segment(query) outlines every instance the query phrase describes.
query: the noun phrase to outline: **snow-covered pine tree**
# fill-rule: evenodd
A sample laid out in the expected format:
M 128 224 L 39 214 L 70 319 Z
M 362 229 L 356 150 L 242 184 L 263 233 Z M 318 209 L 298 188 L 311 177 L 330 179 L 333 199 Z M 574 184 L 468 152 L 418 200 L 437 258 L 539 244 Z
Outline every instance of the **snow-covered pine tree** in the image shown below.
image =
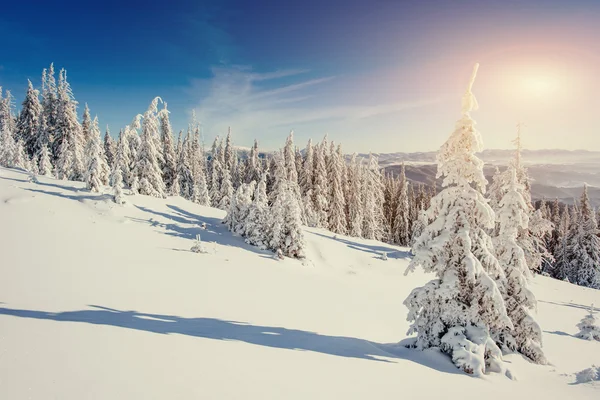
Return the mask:
M 18 139 L 15 143 L 15 154 L 14 152 L 15 157 L 12 163 L 13 167 L 22 169 L 26 171 L 32 171 L 31 164 L 29 159 L 26 153 L 24 144 L 22 140 Z
M 276 167 L 275 174 L 276 178 L 274 197 L 272 205 L 269 211 L 269 223 L 267 236 L 269 240 L 269 248 L 288 257 L 304 258 L 305 244 L 302 228 L 301 213 L 299 202 L 290 183 L 287 178 L 287 169 L 283 152 L 277 152 L 275 156 Z
M 103 140 L 103 144 L 104 152 L 108 166 L 112 170 L 117 148 L 117 144 L 110 134 L 110 130 L 107 124 Z
M 324 141 L 315 147 L 314 152 L 313 185 L 312 189 L 314 218 L 316 227 L 327 227 L 328 219 L 329 206 L 328 202 L 327 189 L 328 180 L 325 155 L 327 143 L 325 138 Z
M 398 245 L 407 246 L 410 244 L 411 232 L 409 225 L 409 211 L 410 213 L 408 197 L 408 184 L 405 172 L 405 166 L 403 162 L 400 172 L 400 181 L 397 196 L 398 200 L 395 214 L 394 229 L 395 227 L 394 240 Z
M 220 204 L 221 198 L 221 179 L 223 167 L 220 160 L 221 158 L 219 154 L 219 148 L 216 144 L 218 137 L 213 145 L 214 152 L 212 153 L 211 164 L 211 171 L 210 188 L 209 195 L 210 193 L 211 204 L 216 207 Z
M 370 154 L 368 164 L 363 173 L 363 191 L 362 195 L 363 201 L 363 237 L 368 239 L 381 240 L 383 233 L 384 216 L 383 215 L 383 189 L 381 173 L 379 169 L 377 158 L 372 154 Z
M 179 195 L 179 188 L 173 189 L 173 184 L 177 175 L 177 158 L 175 152 L 173 141 L 173 135 L 166 101 L 163 104 L 163 109 L 159 112 L 161 143 L 163 151 L 164 163 L 163 161 L 162 175 L 168 195 Z
M 40 150 L 37 147 L 38 134 L 40 129 L 40 125 L 42 117 L 42 107 L 39 98 L 39 91 L 33 88 L 32 82 L 28 80 L 28 87 L 26 95 L 22 105 L 21 111 L 17 122 L 16 131 L 16 137 L 24 142 L 26 152 L 29 157 L 36 157 Z
M 125 197 L 123 191 L 123 171 L 125 166 L 127 165 L 126 154 L 128 148 L 124 141 L 122 133 L 120 133 L 116 148 L 112 165 L 111 181 L 113 189 L 114 201 L 117 204 L 125 204 Z
M 14 137 L 16 130 L 16 118 L 14 114 L 14 99 L 10 91 L 6 90 L 4 99 L 2 96 L 2 89 L 0 86 L 0 130 L 6 127 Z M 19 141 L 19 137 L 15 137 L 15 141 Z
M 558 232 L 558 237 L 556 246 L 553 255 L 555 261 L 552 268 L 552 276 L 557 279 L 562 280 L 568 279 L 570 272 L 569 248 L 568 244 L 571 233 L 571 225 L 570 214 L 568 206 L 566 206 L 562 214 L 560 222 L 557 228 Z
M 225 168 L 224 167 L 219 197 L 219 202 L 217 206 L 219 209 L 226 210 L 229 208 L 230 203 L 233 196 L 234 192 L 229 169 Z
M 189 200 L 193 200 L 194 190 L 194 184 L 193 167 L 191 157 L 191 139 L 189 129 L 181 144 L 178 154 L 178 162 L 177 167 L 180 190 L 179 192 L 181 196 Z
M 68 140 L 69 146 L 68 152 L 71 158 L 70 165 L 70 175 L 65 179 L 78 180 L 83 180 L 86 172 L 85 166 L 84 151 L 85 146 L 81 126 L 78 121 L 76 112 L 77 102 L 74 98 L 70 85 L 67 79 L 67 74 L 66 70 L 62 69 L 59 74 L 58 97 L 58 105 L 56 125 L 54 132 L 54 145 L 58 152 L 58 158 L 64 160 L 65 156 L 60 154 L 66 150 L 62 145 L 62 141 Z
M 2 125 L 0 128 L 0 165 L 7 167 L 14 167 L 13 163 L 15 158 L 17 149 L 13 134 L 12 133 L 7 125 Z
M 234 158 L 235 157 L 234 150 L 231 139 L 231 127 L 229 127 L 228 132 L 226 137 L 226 141 L 223 153 L 222 165 L 229 171 L 231 176 L 233 168 Z
M 503 197 L 498 205 L 496 216 L 498 228 L 497 236 L 493 239 L 497 257 L 504 270 L 506 280 L 502 282 L 503 286 L 503 294 L 508 315 L 513 325 L 512 329 L 506 327 L 497 332 L 493 332 L 498 343 L 504 351 L 517 351 L 535 363 L 546 364 L 547 362 L 542 349 L 542 331 L 530 312 L 535 308 L 537 303 L 534 294 L 528 289 L 527 278 L 531 275 L 527 265 L 524 252 L 518 244 L 517 240 L 519 229 L 528 229 L 529 217 L 529 209 L 521 193 L 522 189 L 513 166 L 509 166 L 505 185 L 502 189 Z
M 39 149 L 46 145 L 49 147 L 53 156 L 53 163 L 58 157 L 58 146 L 54 144 L 55 136 L 55 132 L 57 124 L 59 99 L 58 101 L 58 95 L 53 64 L 51 64 L 48 70 L 44 69 L 42 75 L 42 107 L 43 111 L 40 132 L 38 135 L 38 139 L 37 148 Z
M 249 185 L 245 183 L 238 187 L 230 203 L 229 209 L 224 221 L 232 232 L 240 235 L 244 235 L 246 231 L 246 224 L 252 202 L 252 195 L 255 190 L 256 182 L 252 181 Z
M 363 202 L 362 195 L 363 193 L 361 185 L 362 181 L 362 164 L 361 160 L 357 159 L 357 154 L 354 152 L 350 165 L 348 180 L 351 186 L 349 191 L 350 195 L 348 199 L 349 236 L 362 237 L 363 215 Z
M 268 229 L 269 209 L 266 191 L 266 173 L 263 173 L 255 189 L 253 199 L 248 211 L 248 216 L 246 220 L 244 234 L 246 237 L 246 242 L 264 249 L 268 246 L 266 233 Z
M 87 145 L 85 153 L 86 155 L 86 169 L 85 180 L 87 189 L 93 192 L 100 192 L 102 184 L 104 183 L 102 178 L 103 170 L 101 155 L 100 131 L 99 130 L 97 116 L 89 127 L 89 141 Z
M 159 153 L 156 148 L 159 126 L 158 125 L 157 110 L 158 102 L 161 98 L 155 97 L 143 117 L 142 128 L 140 139 L 140 144 L 135 165 L 134 172 L 139 181 L 139 193 L 144 195 L 165 198 L 165 188 L 159 163 Z
M 579 214 L 573 234 L 568 242 L 570 259 L 570 271 L 569 278 L 570 282 L 575 283 L 579 285 L 596 289 L 600 289 L 600 241 L 595 213 L 590 204 L 587 186 L 585 184 L 579 204 Z
M 133 183 L 136 177 L 135 173 L 135 169 L 140 143 L 140 139 L 138 132 L 141 126 L 141 120 L 143 116 L 141 114 L 137 114 L 132 121 L 131 124 L 125 127 L 124 132 L 125 142 L 128 147 L 128 157 L 129 163 L 128 168 L 129 174 L 124 176 L 126 185 L 133 189 Z M 139 177 L 137 180 L 139 185 Z
M 346 223 L 346 206 L 343 189 L 344 189 L 343 184 L 344 179 L 343 175 L 344 161 L 341 157 L 340 159 L 341 147 L 339 152 L 336 152 L 334 142 L 330 142 L 333 148 L 329 160 L 330 166 L 329 164 L 328 172 L 330 193 L 329 208 L 329 230 L 335 233 L 342 234 L 346 234 L 347 230 Z
M 261 161 L 259 157 L 258 144 L 256 138 L 252 147 L 251 147 L 249 155 L 246 161 L 245 176 L 245 182 L 249 183 L 253 181 L 257 182 L 261 179 L 262 171 L 262 165 Z
M 496 331 L 511 326 L 500 290 L 476 254 L 485 250 L 493 258 L 492 249 L 487 247 L 491 240 L 484 231 L 493 227 L 495 216 L 482 193 L 485 189 L 486 182 L 483 172 L 483 162 L 474 154 L 481 150 L 481 138 L 469 113 L 478 106 L 471 90 L 477 69 L 477 64 L 462 103 L 462 118 L 457 122 L 455 130 L 439 151 L 437 157 L 438 168 L 437 177 L 443 177 L 441 192 L 433 199 L 427 215 L 435 218 L 425 229 L 413 246 L 414 256 L 406 272 L 414 271 L 419 265 L 427 272 L 433 272 L 437 277 L 422 287 L 414 289 L 404 303 L 409 309 L 408 320 L 412 322 L 409 333 L 417 333 L 415 345 L 418 349 L 437 347 L 452 357 L 454 364 L 467 373 L 477 376 L 499 369 L 501 352 L 490 335 L 490 330 Z
M 600 341 L 600 326 L 594 314 L 594 308 L 593 303 L 590 307 L 589 312 L 577 325 L 577 328 L 580 329 L 576 336 L 583 339 L 590 340 L 595 340 Z
M 39 156 L 38 173 L 44 176 L 53 177 L 53 166 L 51 160 L 51 155 L 47 145 L 45 145 L 41 150 Z
M 83 137 L 83 142 L 87 145 L 91 139 L 93 134 L 92 131 L 92 120 L 89 108 L 87 103 L 85 103 L 84 111 L 82 116 L 81 129 Z
M 58 179 L 64 180 L 68 180 L 73 174 L 73 158 L 71 146 L 68 139 L 64 138 L 61 142 L 60 147 L 58 150 L 58 157 L 56 163 L 56 174 Z

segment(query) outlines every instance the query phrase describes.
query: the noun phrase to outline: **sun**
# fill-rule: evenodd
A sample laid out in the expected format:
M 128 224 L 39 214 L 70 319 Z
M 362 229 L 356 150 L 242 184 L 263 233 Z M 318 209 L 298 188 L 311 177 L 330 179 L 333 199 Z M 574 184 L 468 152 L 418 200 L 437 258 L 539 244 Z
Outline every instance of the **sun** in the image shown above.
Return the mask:
M 523 90 L 530 95 L 537 97 L 543 97 L 550 96 L 556 93 L 556 92 L 559 87 L 559 82 L 557 78 L 549 75 L 531 75 L 523 78 Z

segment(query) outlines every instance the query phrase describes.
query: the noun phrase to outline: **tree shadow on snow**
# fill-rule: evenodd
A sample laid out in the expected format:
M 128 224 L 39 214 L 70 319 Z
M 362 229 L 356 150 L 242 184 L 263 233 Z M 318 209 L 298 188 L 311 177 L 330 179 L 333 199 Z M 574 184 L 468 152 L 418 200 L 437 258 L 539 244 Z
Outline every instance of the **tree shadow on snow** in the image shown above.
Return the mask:
M 440 355 L 438 351 L 432 350 L 421 351 L 409 349 L 399 344 L 381 344 L 358 338 L 324 335 L 313 332 L 279 327 L 253 325 L 241 322 L 223 320 L 212 318 L 187 318 L 170 315 L 151 314 L 134 311 L 122 311 L 100 306 L 90 305 L 91 309 L 53 313 L 44 311 L 6 308 L 0 306 L 0 315 L 63 322 L 87 323 L 95 325 L 103 325 L 167 335 L 176 334 L 215 340 L 238 341 L 266 347 L 302 351 L 310 351 L 334 356 L 361 359 L 382 362 L 413 362 L 443 372 L 462 375 L 447 357 Z
M 87 191 L 82 190 L 81 192 L 72 188 L 68 189 L 76 193 L 82 193 L 80 194 L 74 194 L 72 195 L 59 192 L 44 190 L 41 189 L 23 188 L 24 190 L 36 193 L 40 193 L 58 197 L 72 200 L 82 202 L 86 200 L 93 201 L 104 201 L 109 200 L 113 197 L 108 194 L 94 193 Z M 82 194 L 87 192 L 89 194 Z M 48 185 L 51 186 L 56 186 L 54 185 Z
M 544 331 L 544 333 L 560 336 L 573 337 L 575 338 L 575 336 L 565 332 L 561 331 Z
M 262 255 L 269 254 L 273 254 L 265 250 L 261 250 L 255 246 L 247 244 L 242 237 L 233 235 L 221 221 L 217 218 L 200 216 L 187 211 L 172 205 L 167 205 L 174 213 L 168 213 L 154 210 L 149 208 L 135 205 L 135 207 L 141 211 L 152 215 L 153 217 L 148 219 L 144 219 L 132 217 L 127 217 L 132 221 L 139 223 L 143 223 L 165 230 L 164 234 L 191 240 L 196 240 L 196 235 L 200 234 L 202 242 L 215 242 L 220 245 L 236 247 Z M 158 217 L 173 221 L 172 223 L 164 222 L 155 219 L 154 217 Z M 200 226 L 206 224 L 205 230 Z
M 549 304 L 562 306 L 580 309 L 589 312 L 590 308 L 591 305 L 584 305 L 573 303 L 559 303 L 550 301 L 538 300 L 538 302 Z M 594 312 L 600 312 L 600 308 L 596 307 L 594 307 Z
M 333 237 L 323 234 L 309 231 L 309 233 L 325 238 L 346 244 L 349 248 L 373 254 L 375 258 L 379 258 L 383 252 L 387 253 L 387 257 L 393 259 L 403 259 L 412 257 L 409 251 L 398 250 L 398 249 L 381 245 L 373 245 L 361 243 L 356 242 L 338 237 L 340 236 Z

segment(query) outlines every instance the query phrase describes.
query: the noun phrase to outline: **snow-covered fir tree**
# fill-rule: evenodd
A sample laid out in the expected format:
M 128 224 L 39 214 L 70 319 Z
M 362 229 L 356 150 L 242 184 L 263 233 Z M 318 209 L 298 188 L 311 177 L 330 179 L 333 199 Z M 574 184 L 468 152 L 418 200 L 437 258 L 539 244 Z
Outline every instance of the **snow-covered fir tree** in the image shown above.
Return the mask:
M 93 133 L 92 132 L 92 120 L 89 107 L 87 103 L 85 103 L 82 117 L 81 128 L 82 133 L 83 137 L 83 142 L 87 145 L 92 138 Z
M 228 209 L 232 198 L 234 193 L 234 191 L 231 179 L 230 172 L 227 168 L 224 168 L 220 190 L 219 198 L 219 202 L 217 208 L 224 210 Z
M 245 183 L 238 187 L 232 199 L 226 216 L 224 222 L 228 225 L 229 230 L 237 234 L 244 235 L 246 231 L 246 222 L 249 215 L 253 192 L 255 191 L 256 182 L 252 181 L 249 185 Z
M 159 128 L 157 113 L 157 108 L 160 98 L 156 97 L 151 103 L 143 118 L 140 139 L 140 143 L 135 164 L 134 175 L 139 179 L 139 193 L 156 197 L 165 197 L 165 188 L 159 163 L 159 153 L 156 146 Z
M 303 258 L 305 250 L 305 243 L 302 229 L 301 212 L 300 206 L 291 183 L 287 180 L 287 168 L 285 164 L 285 156 L 280 152 L 275 154 L 276 162 L 276 179 L 274 200 L 269 211 L 269 224 L 268 229 L 269 248 L 288 257 Z
M 173 141 L 173 134 L 166 102 L 163 102 L 163 109 L 159 112 L 161 143 L 164 160 L 162 167 L 162 175 L 167 193 L 174 195 L 179 195 L 178 188 L 173 191 L 173 184 L 177 175 L 177 158 L 175 152 Z
M 31 81 L 28 81 L 28 87 L 26 95 L 22 105 L 21 111 L 17 122 L 16 131 L 16 137 L 23 141 L 28 156 L 33 157 L 37 156 L 40 150 L 37 146 L 37 136 L 39 132 L 42 117 L 42 107 L 39 98 L 39 91 L 33 88 Z
M 250 150 L 250 152 L 246 161 L 245 174 L 245 182 L 249 183 L 253 181 L 257 182 L 261 179 L 262 171 L 262 164 L 259 155 L 258 144 L 257 140 L 254 140 L 254 143 Z
M 409 213 L 410 211 L 408 197 L 408 183 L 406 177 L 404 164 L 402 164 L 400 174 L 400 179 L 397 196 L 398 199 L 397 204 L 397 209 L 395 210 L 394 233 L 394 240 L 398 245 L 408 246 L 411 238 L 411 232 L 409 224 Z
M 58 157 L 56 161 L 56 174 L 58 179 L 66 180 L 70 179 L 73 175 L 73 158 L 71 146 L 68 139 L 64 138 L 61 142 L 60 148 L 58 150 Z
M 16 145 L 13 134 L 9 129 L 7 125 L 2 125 L 0 128 L 0 165 L 7 167 L 14 167 L 14 162 L 16 155 L 17 150 Z
M 350 186 L 349 194 L 350 195 L 347 201 L 348 205 L 349 233 L 350 236 L 358 237 L 362 237 L 363 215 L 364 212 L 361 186 L 362 178 L 362 165 L 361 161 L 357 159 L 356 153 L 354 153 L 351 159 L 348 179 Z
M 78 121 L 76 112 L 77 102 L 74 98 L 71 89 L 70 84 L 68 83 L 66 70 L 62 69 L 59 74 L 58 97 L 58 105 L 56 121 L 56 125 L 54 131 L 54 145 L 57 152 L 57 156 L 63 166 L 69 164 L 70 168 L 68 168 L 70 175 L 64 176 L 65 169 L 63 167 L 63 172 L 62 179 L 83 180 L 85 173 L 84 147 L 85 147 L 81 126 Z M 70 146 L 66 148 L 62 144 L 65 140 Z M 66 163 L 66 157 L 72 158 Z
M 579 285 L 597 289 L 600 289 L 600 240 L 595 213 L 591 206 L 588 195 L 587 185 L 584 185 L 583 192 L 579 204 L 579 210 L 577 224 L 573 226 L 572 231 L 568 243 L 569 266 L 568 273 L 569 281 Z
M 537 306 L 535 297 L 528 287 L 527 278 L 531 275 L 526 262 L 525 255 L 517 240 L 519 229 L 528 229 L 529 217 L 529 209 L 521 193 L 522 189 L 513 166 L 509 166 L 507 179 L 502 190 L 504 194 L 498 206 L 496 217 L 498 224 L 498 231 L 494 241 L 495 250 L 499 261 L 504 270 L 506 280 L 502 282 L 503 286 L 503 292 L 507 313 L 513 325 L 512 330 L 506 327 L 495 333 L 496 339 L 504 351 L 517 351 L 535 363 L 546 364 L 547 362 L 542 349 L 542 332 L 540 327 L 532 316 L 531 311 Z
M 314 221 L 316 227 L 328 227 L 328 216 L 329 208 L 327 192 L 328 192 L 327 187 L 328 181 L 326 163 L 325 157 L 326 151 L 325 147 L 327 146 L 325 139 L 324 141 L 315 147 L 314 151 L 313 184 L 312 192 L 313 198 L 313 203 Z
M 590 307 L 589 312 L 577 325 L 577 327 L 580 331 L 578 332 L 576 336 L 583 339 L 600 341 L 600 325 L 597 319 L 594 314 L 594 308 L 593 303 Z
M 44 176 L 53 177 L 53 166 L 51 160 L 51 155 L 49 149 L 46 144 L 41 150 L 39 155 L 38 174 Z
M 346 204 L 344 196 L 344 189 L 343 185 L 344 179 L 343 175 L 344 167 L 344 160 L 340 155 L 341 151 L 341 147 L 339 153 L 332 149 L 329 161 L 328 173 L 330 194 L 329 199 L 329 230 L 335 233 L 342 234 L 346 234 L 347 230 L 346 225 Z M 330 142 L 333 149 L 335 147 L 334 142 Z
M 103 140 L 104 153 L 106 158 L 107 163 L 112 172 L 112 168 L 116 154 L 117 148 L 117 144 L 111 135 L 108 125 L 107 125 Z
M 383 236 L 384 217 L 383 214 L 383 187 L 381 173 L 379 169 L 377 158 L 372 154 L 370 154 L 368 164 L 363 172 L 363 184 L 362 188 L 363 210 L 363 225 L 362 229 L 363 237 L 369 239 L 380 240 Z
M 427 214 L 431 217 L 436 216 L 413 245 L 414 256 L 407 272 L 421 266 L 424 270 L 435 274 L 436 278 L 422 287 L 414 289 L 404 303 L 409 309 L 408 320 L 412 322 L 409 333 L 417 333 L 415 346 L 420 349 L 437 347 L 450 356 L 457 367 L 470 374 L 478 376 L 490 371 L 500 370 L 501 353 L 489 332 L 513 327 L 507 315 L 502 295 L 495 281 L 475 253 L 487 250 L 487 255 L 493 257 L 492 249 L 486 247 L 491 241 L 484 231 L 494 226 L 494 213 L 483 196 L 486 182 L 483 172 L 483 162 L 474 154 L 481 150 L 481 138 L 469 113 L 478 106 L 471 90 L 477 69 L 476 65 L 462 105 L 462 118 L 457 122 L 455 130 L 437 154 L 438 178 L 443 177 L 442 190 L 433 200 Z
M 231 127 L 229 127 L 227 133 L 225 146 L 223 152 L 223 157 L 222 161 L 223 167 L 229 171 L 231 175 L 233 169 L 234 157 L 236 157 L 232 142 L 231 133 Z
M 111 181 L 113 189 L 113 199 L 116 204 L 125 204 L 125 197 L 123 191 L 124 184 L 123 183 L 123 173 L 124 167 L 127 163 L 126 157 L 126 151 L 127 147 L 124 142 L 123 134 L 121 133 L 117 144 L 112 165 Z
M 93 192 L 100 192 L 102 184 L 104 184 L 102 177 L 103 171 L 101 156 L 101 152 L 102 146 L 100 140 L 100 132 L 98 126 L 98 121 L 96 117 L 90 126 L 89 140 L 85 151 L 86 157 L 86 169 L 85 180 L 87 189 Z
M 49 147 L 53 156 L 53 161 L 58 158 L 58 152 L 57 152 L 59 145 L 54 143 L 55 139 L 55 132 L 57 124 L 59 99 L 58 98 L 58 92 L 55 77 L 54 67 L 52 63 L 48 70 L 44 69 L 42 75 L 42 102 L 43 116 L 40 129 L 38 136 L 37 148 L 39 149 L 46 145 Z
M 265 249 L 268 245 L 267 235 L 269 212 L 268 200 L 266 192 L 266 173 L 263 173 L 255 189 L 252 202 L 249 206 L 247 220 L 246 218 L 244 229 L 244 234 L 248 243 Z

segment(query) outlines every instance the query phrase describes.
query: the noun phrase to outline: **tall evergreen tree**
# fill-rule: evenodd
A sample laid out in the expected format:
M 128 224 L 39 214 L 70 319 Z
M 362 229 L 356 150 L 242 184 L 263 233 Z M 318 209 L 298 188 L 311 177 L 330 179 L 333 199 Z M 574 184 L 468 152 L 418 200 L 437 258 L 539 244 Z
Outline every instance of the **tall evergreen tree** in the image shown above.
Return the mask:
M 67 74 L 66 70 L 62 69 L 59 74 L 58 97 L 58 106 L 56 124 L 54 132 L 54 144 L 58 158 L 64 160 L 67 155 L 63 153 L 67 150 L 71 159 L 70 162 L 70 175 L 65 179 L 78 180 L 83 180 L 85 173 L 84 147 L 85 147 L 81 126 L 78 121 L 76 112 L 77 102 L 74 97 L 67 79 Z M 69 148 L 67 149 L 61 143 L 68 140 Z M 62 165 L 66 165 L 63 161 Z
M 341 147 L 339 147 L 339 152 L 333 151 L 331 152 L 329 170 L 328 168 L 329 185 L 331 192 L 330 198 L 329 221 L 329 230 L 335 233 L 342 234 L 346 234 L 347 230 L 346 223 L 345 201 L 343 187 L 343 174 L 344 162 L 340 155 L 341 151 Z M 332 147 L 334 146 L 334 142 L 332 142 Z
M 98 126 L 98 121 L 96 117 L 90 126 L 89 140 L 86 149 L 86 169 L 85 180 L 87 189 L 93 192 L 100 192 L 102 184 L 104 183 L 102 177 L 103 172 L 102 169 L 101 153 L 100 132 Z
M 502 283 L 504 288 L 503 293 L 508 315 L 513 325 L 512 329 L 505 327 L 496 333 L 498 343 L 506 351 L 517 351 L 535 363 L 546 364 L 547 361 L 542 350 L 542 330 L 529 311 L 536 307 L 536 298 L 528 288 L 527 279 L 531 274 L 526 263 L 525 254 L 518 244 L 517 240 L 519 229 L 527 229 L 529 221 L 529 209 L 521 193 L 520 184 L 517 180 L 516 169 L 509 165 L 506 185 L 503 189 L 504 195 L 500 202 L 496 217 L 499 227 L 497 235 L 494 239 L 495 250 L 499 261 L 504 270 L 506 281 Z
M 172 195 L 179 195 L 178 190 L 173 190 L 173 184 L 177 175 L 177 161 L 173 141 L 173 136 L 171 124 L 169 118 L 169 113 L 166 102 L 163 102 L 163 109 L 159 112 L 160 128 L 160 132 L 164 159 L 162 171 L 162 176 L 167 192 Z
M 37 146 L 38 135 L 39 133 L 42 116 L 42 107 L 39 98 L 39 91 L 33 88 L 31 81 L 28 81 L 28 87 L 25 99 L 24 99 L 16 128 L 16 136 L 24 142 L 26 151 L 29 157 L 37 157 L 40 150 Z
M 356 153 L 354 153 L 350 165 L 349 176 L 349 180 L 351 187 L 349 191 L 350 195 L 348 199 L 348 205 L 349 213 L 348 217 L 349 221 L 349 236 L 362 237 L 363 216 L 364 210 L 363 211 L 362 186 L 362 166 L 361 161 L 357 159 Z
M 397 195 L 398 200 L 395 215 L 394 229 L 395 227 L 394 238 L 395 242 L 403 246 L 408 246 L 411 238 L 411 232 L 409 224 L 409 214 L 408 187 L 405 171 L 405 167 L 403 162 L 400 173 L 400 182 Z
M 314 175 L 313 188 L 313 208 L 315 224 L 316 227 L 327 227 L 329 207 L 327 192 L 327 187 L 328 181 L 325 157 L 325 148 L 327 144 L 324 138 L 324 141 L 315 147 L 314 162 L 314 167 L 313 171 Z
M 159 126 L 158 125 L 157 108 L 160 98 L 156 97 L 151 103 L 143 118 L 139 149 L 137 155 L 134 172 L 139 181 L 139 193 L 156 197 L 165 197 L 165 188 L 159 163 L 159 155 L 156 146 L 156 142 L 155 138 L 158 137 Z
M 106 159 L 108 166 L 112 169 L 116 155 L 117 148 L 117 144 L 110 134 L 109 126 L 107 125 L 103 141 L 104 150 L 105 156 L 106 154 Z
M 467 373 L 478 376 L 489 371 L 498 369 L 501 353 L 490 335 L 490 331 L 496 331 L 512 325 L 507 315 L 502 295 L 486 266 L 494 256 L 489 246 L 491 240 L 485 231 L 494 227 L 494 213 L 483 196 L 486 184 L 483 172 L 483 162 L 474 154 L 481 150 L 481 138 L 469 113 L 478 106 L 471 90 L 477 69 L 476 65 L 467 92 L 463 98 L 462 117 L 457 123 L 454 132 L 441 148 L 437 155 L 438 177 L 443 177 L 442 185 L 443 189 L 433 200 L 427 213 L 436 220 L 429 224 L 413 246 L 414 256 L 407 271 L 412 271 L 418 266 L 436 275 L 436 279 L 412 291 L 404 303 L 409 309 L 408 321 L 413 321 L 408 333 L 417 333 L 415 346 L 420 349 L 435 347 L 450 355 L 455 365 Z

